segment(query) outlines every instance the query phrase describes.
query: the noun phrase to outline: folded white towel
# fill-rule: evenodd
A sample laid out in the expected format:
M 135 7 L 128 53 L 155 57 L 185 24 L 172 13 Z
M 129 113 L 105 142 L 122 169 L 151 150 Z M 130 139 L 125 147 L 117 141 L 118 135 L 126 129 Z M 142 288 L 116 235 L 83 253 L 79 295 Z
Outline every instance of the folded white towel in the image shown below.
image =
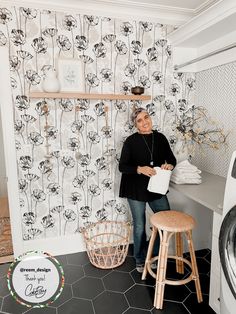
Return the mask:
M 174 175 L 171 176 L 171 181 L 175 183 L 176 184 L 200 184 L 202 182 L 201 178 L 182 178 L 178 176 L 178 177 Z
M 199 175 L 201 172 L 201 170 L 197 170 L 181 169 L 176 168 L 173 170 L 173 174 L 178 175 Z
M 173 171 L 173 175 L 176 177 L 185 178 L 185 179 L 189 178 L 193 178 L 194 180 L 194 178 L 199 179 L 201 178 L 201 175 L 199 173 L 195 172 L 183 172 Z
M 188 160 L 184 160 L 180 162 L 176 165 L 175 169 L 183 170 L 181 169 L 183 169 L 191 171 L 192 170 L 198 170 L 198 168 L 190 163 Z
M 154 167 L 155 171 L 156 169 L 156 173 L 155 175 L 150 177 L 148 187 L 147 189 L 151 192 L 158 193 L 164 195 L 167 193 L 169 186 L 170 179 L 172 172 L 173 171 L 161 169 L 160 167 Z

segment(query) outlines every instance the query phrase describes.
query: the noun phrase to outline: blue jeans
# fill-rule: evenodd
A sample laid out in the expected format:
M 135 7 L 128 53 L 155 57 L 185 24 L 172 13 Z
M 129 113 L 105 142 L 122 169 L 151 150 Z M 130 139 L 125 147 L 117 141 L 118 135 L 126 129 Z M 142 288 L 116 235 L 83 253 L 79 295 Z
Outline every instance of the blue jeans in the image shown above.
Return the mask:
M 136 261 L 136 265 L 144 264 L 147 250 L 146 231 L 145 226 L 146 228 L 146 203 L 148 202 L 143 201 L 139 201 L 130 199 L 127 199 L 131 210 L 133 221 L 133 230 L 134 252 L 134 257 Z M 155 200 L 148 203 L 150 207 L 154 213 L 156 213 L 162 210 L 169 210 L 170 208 L 168 200 L 166 195 L 164 195 L 159 199 Z M 153 252 L 153 256 L 157 256 L 159 251 L 159 235 L 157 238 L 154 248 Z

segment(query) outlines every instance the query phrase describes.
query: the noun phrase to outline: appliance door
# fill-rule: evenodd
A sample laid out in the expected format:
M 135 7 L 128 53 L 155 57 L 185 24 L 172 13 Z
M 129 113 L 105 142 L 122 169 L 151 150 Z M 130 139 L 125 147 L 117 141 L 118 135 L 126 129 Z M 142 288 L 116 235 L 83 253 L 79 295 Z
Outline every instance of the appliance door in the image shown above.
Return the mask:
M 236 205 L 231 208 L 225 216 L 221 226 L 219 240 L 219 246 L 220 258 L 223 271 L 229 287 L 235 299 L 236 299 Z

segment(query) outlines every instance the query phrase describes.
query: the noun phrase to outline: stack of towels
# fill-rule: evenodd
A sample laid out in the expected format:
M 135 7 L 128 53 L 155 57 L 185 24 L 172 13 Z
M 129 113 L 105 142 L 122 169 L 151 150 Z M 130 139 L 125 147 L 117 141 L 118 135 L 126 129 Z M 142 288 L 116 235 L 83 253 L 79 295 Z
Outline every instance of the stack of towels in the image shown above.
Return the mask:
M 188 160 L 185 160 L 178 163 L 175 168 L 172 172 L 171 181 L 175 183 L 176 184 L 199 184 L 202 182 L 200 172 L 201 174 L 201 170 L 200 170 L 195 166 L 191 164 Z

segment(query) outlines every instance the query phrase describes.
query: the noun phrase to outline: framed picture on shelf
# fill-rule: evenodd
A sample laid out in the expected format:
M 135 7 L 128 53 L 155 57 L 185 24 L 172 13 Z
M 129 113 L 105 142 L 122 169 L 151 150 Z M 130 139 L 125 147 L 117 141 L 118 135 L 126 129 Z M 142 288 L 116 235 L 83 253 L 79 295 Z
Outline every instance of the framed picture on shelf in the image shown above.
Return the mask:
M 60 58 L 62 59 L 58 59 L 58 75 L 61 87 L 61 91 L 82 92 L 84 92 L 84 82 L 83 71 L 82 62 L 78 59 L 72 59 Z

